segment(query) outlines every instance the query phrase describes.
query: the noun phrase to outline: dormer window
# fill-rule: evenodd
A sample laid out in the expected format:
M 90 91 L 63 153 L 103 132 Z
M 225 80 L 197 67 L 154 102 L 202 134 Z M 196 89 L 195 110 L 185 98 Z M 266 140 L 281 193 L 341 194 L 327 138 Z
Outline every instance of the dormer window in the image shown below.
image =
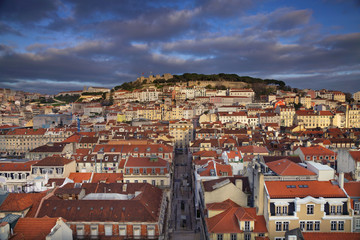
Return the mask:
M 145 150 L 148 152 L 152 151 L 151 150 L 151 148 L 149 147 Z

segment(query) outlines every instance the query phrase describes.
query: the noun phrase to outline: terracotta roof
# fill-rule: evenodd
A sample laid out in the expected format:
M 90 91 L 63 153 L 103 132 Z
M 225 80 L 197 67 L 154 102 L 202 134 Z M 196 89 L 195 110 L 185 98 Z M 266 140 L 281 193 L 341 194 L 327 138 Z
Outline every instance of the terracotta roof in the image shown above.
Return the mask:
M 52 217 L 60 217 L 60 216 L 69 221 L 86 222 L 96 221 L 97 222 L 104 222 L 108 221 L 115 222 L 159 222 L 160 208 L 163 197 L 163 193 L 161 189 L 146 183 L 127 183 L 127 188 L 131 188 L 132 194 L 136 192 L 140 192 L 136 197 L 126 200 L 78 200 L 74 201 L 58 200 L 45 200 L 39 212 L 39 217 L 47 216 Z M 86 189 L 86 193 L 94 192 L 94 187 L 96 192 L 102 193 L 111 189 L 111 193 L 122 193 L 123 185 L 125 185 L 120 183 L 112 184 L 94 184 L 84 183 L 81 187 Z M 126 194 L 130 194 L 129 189 Z
M 293 198 L 297 197 L 302 198 L 309 196 L 316 197 L 322 197 L 327 198 L 337 197 L 342 198 L 347 196 L 343 191 L 338 185 L 334 184 L 330 181 L 266 181 L 265 184 L 271 198 Z
M 52 186 L 53 181 L 55 184 L 55 186 L 61 186 L 63 183 L 65 179 L 66 178 L 50 178 L 47 183 L 47 185 Z
M 360 233 L 339 232 L 318 232 L 320 233 L 312 232 L 303 232 L 302 235 L 303 233 L 304 240 L 337 240 L 341 239 L 352 240 L 359 240 L 360 238 Z
M 103 182 L 108 183 L 116 183 L 120 181 L 123 181 L 123 174 L 121 173 L 94 173 L 93 176 L 92 181 L 90 182 L 95 183 Z
M 47 194 L 42 192 L 43 193 L 10 193 L 0 206 L 0 211 L 3 212 L 18 212 L 23 211 L 29 208 L 31 208 L 27 215 L 29 217 L 34 216 L 41 199 Z
M 249 153 L 253 154 L 260 153 L 269 153 L 269 151 L 265 148 L 267 147 L 258 146 L 254 146 L 251 145 L 247 146 L 243 146 L 236 148 L 243 153 Z
M 0 171 L 31 171 L 31 166 L 39 161 L 29 161 L 27 162 L 4 162 L 0 163 Z
M 69 159 L 61 157 L 55 156 L 50 156 L 52 157 L 47 157 L 39 161 L 35 164 L 32 165 L 35 166 L 63 166 L 68 164 L 74 161 L 74 160 Z
M 360 151 L 349 151 L 349 153 L 353 159 L 357 162 L 360 162 Z
M 265 220 L 263 216 L 256 216 L 256 208 L 231 207 L 225 211 L 210 218 L 206 218 L 206 224 L 209 232 L 214 233 L 241 233 L 244 231 L 239 228 L 239 221 L 243 220 L 250 221 L 255 221 L 255 226 L 253 232 L 266 233 L 267 231 L 266 224 Z
M 155 157 L 157 158 L 143 157 L 134 157 L 130 156 L 126 162 L 124 167 L 132 168 L 135 167 L 166 167 L 169 165 L 168 161 L 165 160 L 161 158 Z
M 265 163 L 269 163 L 270 162 L 279 160 L 283 159 L 287 159 L 295 163 L 300 163 L 302 162 L 300 158 L 301 157 L 295 156 L 285 156 L 287 157 L 283 156 L 262 156 L 262 159 L 263 157 Z
M 74 172 L 70 173 L 70 174 L 68 178 L 72 180 L 76 183 L 83 183 L 85 181 L 90 181 L 92 174 L 91 172 L 79 173 L 81 172 Z
M 203 170 L 199 172 L 199 175 L 202 176 L 211 176 L 211 170 L 216 170 L 216 176 L 225 176 L 221 174 L 223 173 L 227 173 L 226 177 L 227 176 L 232 176 L 233 174 L 231 165 L 220 164 L 213 160 L 209 160 L 211 161 L 208 161 L 208 165 L 204 168 L 200 170 Z
M 300 149 L 306 157 L 307 154 L 308 155 L 336 155 L 336 153 L 324 147 L 320 146 L 313 146 L 309 147 L 300 147 Z
M 348 183 L 344 183 L 344 188 L 347 193 L 350 197 L 360 197 L 360 182 L 346 182 Z
M 8 132 L 7 135 L 43 135 L 45 134 L 47 130 L 42 128 L 38 129 L 15 129 L 11 131 Z
M 30 151 L 31 152 L 52 152 L 61 153 L 67 144 L 65 143 L 54 143 L 52 144 L 47 144 L 36 148 Z
M 82 136 L 77 133 L 76 133 L 74 134 L 63 141 L 61 142 L 64 143 L 78 143 L 80 141 L 81 137 Z
M 206 204 L 206 208 L 209 210 L 225 210 L 231 207 L 240 207 L 239 205 L 234 202 L 230 199 L 228 199 L 224 201 L 223 202 Z
M 52 228 L 56 225 L 57 219 L 58 218 L 50 218 L 46 217 L 44 218 L 20 218 L 15 226 L 14 230 L 14 234 L 18 235 L 22 235 L 22 238 L 18 238 L 18 239 L 29 240 L 45 240 L 47 235 L 50 233 Z
M 267 166 L 274 172 L 278 175 L 283 176 L 297 176 L 312 175 L 316 175 L 315 173 L 291 161 L 287 159 L 282 159 L 280 160 L 279 160 L 267 163 Z

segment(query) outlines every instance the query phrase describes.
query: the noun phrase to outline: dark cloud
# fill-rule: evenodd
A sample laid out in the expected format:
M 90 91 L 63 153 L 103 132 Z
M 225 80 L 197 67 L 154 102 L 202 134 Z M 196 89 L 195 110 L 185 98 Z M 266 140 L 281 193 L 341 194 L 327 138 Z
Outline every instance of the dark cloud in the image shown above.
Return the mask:
M 11 34 L 19 36 L 23 36 L 20 32 L 16 30 L 12 27 L 8 25 L 1 22 L 0 23 L 0 35 Z
M 8 21 L 23 23 L 24 24 L 36 22 L 49 18 L 53 18 L 58 8 L 58 1 L 40 0 L 33 0 L 29 1 L 19 0 L 2 0 L 0 3 L 0 19 Z
M 106 1 L 90 0 L 86 1 L 64 0 L 48 1 L 3 1 L 0 5 L 0 34 L 7 36 L 6 41 L 0 44 L 0 86 L 41 91 L 56 91 L 81 89 L 83 85 L 93 85 L 114 86 L 126 81 L 134 80 L 143 73 L 151 74 L 195 72 L 208 74 L 221 72 L 267 78 L 278 78 L 298 87 L 322 86 L 329 79 L 329 86 L 341 86 L 335 79 L 343 79 L 350 83 L 355 83 L 359 76 L 360 52 L 360 33 L 332 34 L 324 33 L 322 25 L 315 22 L 313 10 L 284 7 L 267 12 L 263 11 L 253 14 L 248 14 L 254 5 L 254 1 L 246 0 L 214 0 L 184 1 L 110 0 Z M 26 32 L 26 38 L 20 34 Z M 22 39 L 18 44 L 17 39 Z
M 217 17 L 228 18 L 233 16 L 242 14 L 252 6 L 257 1 L 247 0 L 199 0 L 198 2 L 198 6 L 201 10 L 202 14 L 207 16 L 210 17 Z

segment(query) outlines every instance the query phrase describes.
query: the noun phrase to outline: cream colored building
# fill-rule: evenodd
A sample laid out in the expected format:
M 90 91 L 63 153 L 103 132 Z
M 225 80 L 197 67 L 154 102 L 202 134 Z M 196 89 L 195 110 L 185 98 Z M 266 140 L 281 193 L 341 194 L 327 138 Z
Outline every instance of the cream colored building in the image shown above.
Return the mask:
M 320 127 L 320 128 L 324 128 L 332 126 L 333 122 L 334 115 L 332 112 L 328 111 L 321 111 L 315 112 L 311 110 L 297 110 L 295 116 L 295 124 L 299 125 L 303 125 L 304 127 L 308 129 Z
M 353 98 L 355 102 L 360 102 L 360 91 L 357 92 L 353 94 Z
M 189 146 L 190 141 L 194 141 L 194 130 L 192 121 L 183 119 L 184 120 L 170 121 L 169 126 L 169 132 L 170 136 L 174 137 L 175 139 L 174 143 L 176 148 L 185 148 Z
M 280 105 L 276 107 L 275 112 L 279 114 L 280 118 L 280 126 L 289 127 L 293 126 L 294 122 L 295 114 L 295 108 L 291 107 L 281 106 Z
M 266 221 L 270 239 L 279 239 L 285 237 L 285 232 L 291 229 L 298 228 L 302 231 L 307 232 L 351 232 L 352 218 L 349 213 L 350 209 L 350 200 L 343 189 L 337 184 L 327 181 L 265 181 L 264 211 L 264 216 Z
M 360 105 L 347 105 L 346 108 L 346 128 L 359 128 L 360 126 Z

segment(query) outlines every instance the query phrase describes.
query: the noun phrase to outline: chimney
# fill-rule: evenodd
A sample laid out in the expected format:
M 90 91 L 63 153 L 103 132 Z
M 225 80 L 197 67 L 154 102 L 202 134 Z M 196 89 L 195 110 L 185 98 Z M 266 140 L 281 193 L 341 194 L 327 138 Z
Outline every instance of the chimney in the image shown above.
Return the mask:
M 339 174 L 338 180 L 339 184 L 339 186 L 342 190 L 344 187 L 344 173 L 342 172 L 340 173 Z
M 243 182 L 242 179 L 235 179 L 235 186 L 242 191 L 243 189 L 242 190 L 243 186 Z

